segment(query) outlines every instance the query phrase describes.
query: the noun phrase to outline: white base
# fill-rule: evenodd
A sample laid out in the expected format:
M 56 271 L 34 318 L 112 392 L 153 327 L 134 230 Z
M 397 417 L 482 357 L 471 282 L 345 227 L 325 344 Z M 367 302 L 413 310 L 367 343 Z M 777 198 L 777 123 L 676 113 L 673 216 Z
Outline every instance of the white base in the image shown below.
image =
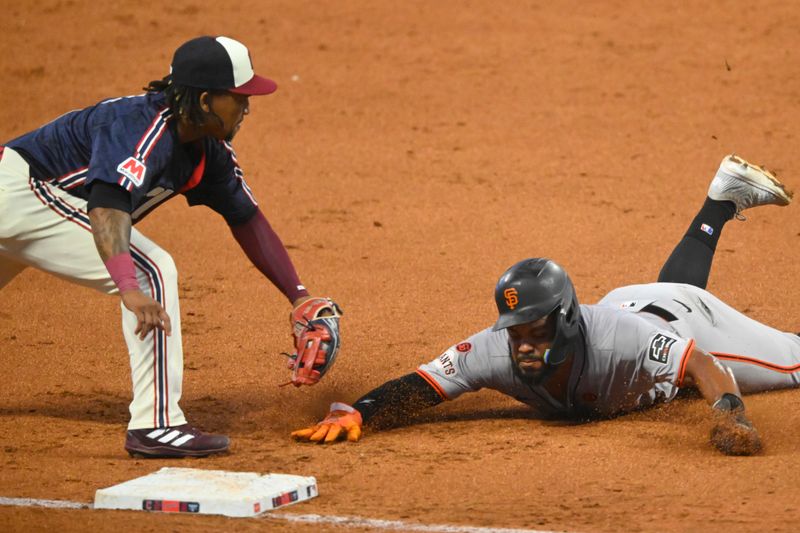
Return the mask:
M 154 473 L 107 488 L 96 490 L 94 509 L 122 509 L 223 515 L 233 517 L 252 517 L 267 511 L 316 497 L 318 493 L 316 478 L 282 474 L 265 474 L 165 467 Z

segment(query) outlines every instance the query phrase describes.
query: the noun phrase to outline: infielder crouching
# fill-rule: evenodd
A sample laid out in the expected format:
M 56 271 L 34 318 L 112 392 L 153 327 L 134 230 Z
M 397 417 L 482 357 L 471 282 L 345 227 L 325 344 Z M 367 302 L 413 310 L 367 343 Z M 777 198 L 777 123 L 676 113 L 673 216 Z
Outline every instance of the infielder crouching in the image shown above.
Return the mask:
M 271 94 L 277 84 L 254 73 L 248 50 L 242 43 L 226 37 L 200 37 L 185 43 L 175 51 L 169 76 L 150 83 L 145 94 L 109 99 L 87 108 L 66 113 L 55 120 L 0 147 L 0 289 L 29 266 L 106 293 L 120 295 L 123 330 L 130 357 L 133 391 L 125 449 L 131 454 L 153 457 L 203 456 L 228 451 L 229 437 L 205 433 L 189 425 L 179 405 L 182 389 L 183 361 L 176 267 L 170 255 L 131 226 L 158 206 L 175 195 L 184 195 L 190 205 L 206 205 L 224 217 L 235 238 L 251 261 L 293 304 L 291 319 L 297 353 L 291 357 L 292 381 L 296 386 L 314 384 L 332 363 L 339 345 L 338 308 L 329 298 L 312 298 L 301 283 L 287 252 L 256 203 L 230 144 L 249 111 L 249 96 Z
M 418 411 L 485 387 L 501 392 L 529 405 L 541 416 L 584 419 L 614 416 L 673 400 L 681 387 L 696 387 L 709 404 L 715 420 L 710 442 L 725 454 L 748 455 L 759 452 L 762 441 L 746 414 L 741 394 L 800 386 L 800 335 L 781 332 L 746 317 L 705 290 L 718 238 L 725 223 L 748 208 L 767 204 L 788 205 L 792 196 L 772 174 L 735 156 L 725 157 L 710 187 L 704 205 L 661 271 L 658 283 L 622 287 L 612 291 L 595 305 L 580 305 L 567 273 L 556 262 L 541 258 L 526 259 L 508 268 L 494 288 L 499 317 L 494 325 L 455 344 L 431 362 L 420 366 L 415 372 L 385 383 L 352 404 L 334 403 L 328 416 L 317 425 L 291 433 L 295 439 L 330 443 L 343 436 L 352 442 L 360 439 L 362 423 L 377 428 L 402 422 Z

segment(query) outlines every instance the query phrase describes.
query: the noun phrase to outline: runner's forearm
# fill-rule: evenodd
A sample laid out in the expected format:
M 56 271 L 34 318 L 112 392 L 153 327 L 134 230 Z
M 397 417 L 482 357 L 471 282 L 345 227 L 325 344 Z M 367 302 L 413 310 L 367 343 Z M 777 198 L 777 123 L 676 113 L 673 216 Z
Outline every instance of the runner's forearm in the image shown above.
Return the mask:
M 434 406 L 444 401 L 435 390 L 423 379 L 417 373 L 411 373 L 387 382 L 366 394 L 354 403 L 353 407 L 361 413 L 364 423 L 374 427 L 387 427 L 397 425 L 407 421 L 416 414 L 426 408 Z

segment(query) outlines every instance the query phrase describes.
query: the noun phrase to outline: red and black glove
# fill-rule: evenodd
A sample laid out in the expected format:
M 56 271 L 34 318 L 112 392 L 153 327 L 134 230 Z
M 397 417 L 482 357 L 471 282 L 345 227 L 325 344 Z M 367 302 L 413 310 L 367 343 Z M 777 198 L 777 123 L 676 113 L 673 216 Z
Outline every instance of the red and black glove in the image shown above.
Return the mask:
M 328 298 L 311 298 L 299 304 L 292 312 L 290 316 L 293 334 L 295 353 L 288 355 L 290 359 L 288 365 L 292 372 L 291 383 L 297 387 L 316 384 L 330 368 L 334 362 L 339 350 L 341 342 L 340 338 L 339 319 L 343 313 L 334 301 Z

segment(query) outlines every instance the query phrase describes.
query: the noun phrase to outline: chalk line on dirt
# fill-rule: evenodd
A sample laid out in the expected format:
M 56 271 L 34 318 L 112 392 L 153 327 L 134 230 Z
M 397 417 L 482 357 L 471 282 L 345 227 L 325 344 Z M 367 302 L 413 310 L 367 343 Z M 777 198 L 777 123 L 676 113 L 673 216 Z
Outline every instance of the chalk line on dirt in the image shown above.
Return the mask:
M 258 518 L 315 524 L 328 524 L 347 527 L 369 528 L 387 530 L 409 531 L 427 533 L 553 533 L 545 530 L 468 526 L 439 524 L 420 524 L 396 520 L 389 520 L 373 519 L 354 516 L 346 516 L 268 512 Z M 93 504 L 61 500 L 0 497 L 0 506 L 37 507 L 56 509 L 93 509 Z

